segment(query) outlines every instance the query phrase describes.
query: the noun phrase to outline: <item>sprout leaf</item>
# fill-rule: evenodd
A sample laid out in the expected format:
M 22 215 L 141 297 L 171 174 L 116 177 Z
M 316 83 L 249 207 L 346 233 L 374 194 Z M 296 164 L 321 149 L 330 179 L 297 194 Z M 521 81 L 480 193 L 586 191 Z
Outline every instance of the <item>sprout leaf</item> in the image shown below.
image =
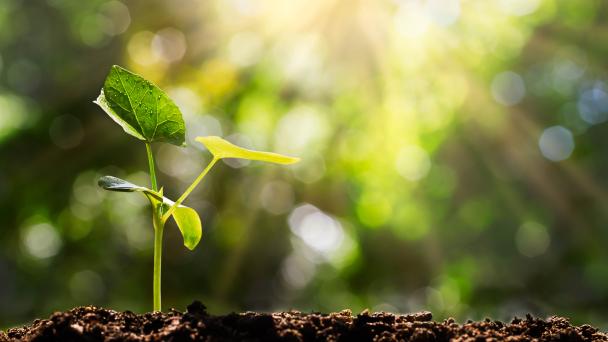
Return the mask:
M 183 205 L 178 205 L 173 212 L 172 215 L 183 237 L 184 244 L 188 249 L 192 250 L 196 247 L 200 240 L 202 235 L 202 226 L 200 218 L 197 212 L 193 209 Z M 153 205 L 156 205 L 162 201 L 164 210 L 168 210 L 175 202 L 162 195 L 162 191 L 159 193 L 145 187 L 139 186 L 113 176 L 103 176 L 98 180 L 98 185 L 106 190 L 122 192 L 141 192 L 148 198 Z
M 185 125 L 180 110 L 164 91 L 146 79 L 125 69 L 115 65 L 111 69 L 106 79 L 100 95 L 94 102 L 98 105 L 117 123 L 122 127 L 125 132 L 141 140 L 148 142 L 165 142 L 180 146 L 184 145 L 185 137 Z
M 292 164 L 298 162 L 299 158 L 287 156 L 275 153 L 250 150 L 235 145 L 217 136 L 208 136 L 204 137 L 197 137 L 196 141 L 202 143 L 216 159 L 229 158 L 235 158 L 251 160 L 255 160 L 281 164 Z
M 202 226 L 200 218 L 197 212 L 193 209 L 186 206 L 180 205 L 175 208 L 172 215 L 183 236 L 184 244 L 188 249 L 192 250 L 196 247 L 200 240 L 202 235 Z M 164 204 L 165 208 L 167 209 L 175 203 L 165 197 Z
M 163 196 L 159 193 L 145 187 L 139 186 L 122 179 L 112 176 L 103 176 L 98 180 L 98 185 L 104 189 L 109 191 L 126 192 L 141 192 L 148 196 L 150 196 L 160 201 L 163 199 Z

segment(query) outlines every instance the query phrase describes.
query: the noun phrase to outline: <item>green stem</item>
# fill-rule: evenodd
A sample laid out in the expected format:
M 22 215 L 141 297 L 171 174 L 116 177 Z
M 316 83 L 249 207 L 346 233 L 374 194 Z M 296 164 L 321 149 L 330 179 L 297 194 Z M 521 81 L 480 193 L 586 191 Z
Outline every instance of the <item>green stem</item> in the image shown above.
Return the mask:
M 154 228 L 154 261 L 153 284 L 153 311 L 161 311 L 161 267 L 163 235 L 164 225 L 161 219 L 160 215 L 156 214 L 160 211 L 154 210 L 153 220 Z
M 174 211 L 187 197 L 196 187 L 215 164 L 219 159 L 214 157 L 211 161 L 207 166 L 199 175 L 187 189 L 169 209 L 165 213 L 162 217 L 162 222 L 166 222 L 166 221 Z
M 151 145 L 149 142 L 145 142 L 148 159 L 149 169 L 150 171 L 150 175 L 152 190 L 157 191 L 158 191 L 158 188 L 156 175 L 155 170 L 154 159 L 151 147 Z
M 153 216 L 154 238 L 154 259 L 153 282 L 153 311 L 161 311 L 161 288 L 162 242 L 164 226 L 164 221 L 162 219 L 162 205 L 153 205 Z M 156 176 L 154 159 L 150 143 L 146 142 L 146 148 L 150 173 L 150 178 L 153 191 L 158 191 L 158 185 Z

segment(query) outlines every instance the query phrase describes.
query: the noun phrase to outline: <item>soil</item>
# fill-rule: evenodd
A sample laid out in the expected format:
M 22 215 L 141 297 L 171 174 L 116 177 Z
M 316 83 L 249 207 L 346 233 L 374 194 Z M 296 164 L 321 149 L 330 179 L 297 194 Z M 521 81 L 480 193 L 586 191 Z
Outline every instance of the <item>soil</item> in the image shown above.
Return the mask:
M 0 341 L 232 341 L 236 340 L 259 341 L 455 341 L 608 341 L 608 335 L 589 325 L 572 326 L 566 318 L 552 317 L 545 319 L 534 318 L 529 315 L 524 319 L 516 318 L 509 323 L 489 320 L 459 324 L 450 319 L 435 323 L 430 312 L 402 315 L 381 312 L 376 313 L 363 312 L 355 316 L 348 310 L 337 313 L 328 314 L 291 312 L 267 313 L 247 312 L 216 316 L 208 314 L 204 305 L 199 302 L 195 302 L 188 306 L 186 314 L 172 309 L 169 313 L 156 312 L 139 315 L 128 311 L 120 312 L 90 306 L 75 308 L 69 311 L 53 313 L 49 319 L 35 320 L 31 325 L 19 328 L 9 329 L 6 333 L 0 332 Z

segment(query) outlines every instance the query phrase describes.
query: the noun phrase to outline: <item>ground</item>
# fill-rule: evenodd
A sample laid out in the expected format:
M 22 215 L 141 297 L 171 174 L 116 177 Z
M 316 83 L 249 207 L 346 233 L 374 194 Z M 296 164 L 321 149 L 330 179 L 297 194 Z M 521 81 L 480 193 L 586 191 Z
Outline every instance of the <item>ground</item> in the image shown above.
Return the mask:
M 608 335 L 588 325 L 572 326 L 566 318 L 556 317 L 541 319 L 528 315 L 525 319 L 515 319 L 509 323 L 489 320 L 459 324 L 450 319 L 435 323 L 430 312 L 401 315 L 382 312 L 376 313 L 363 312 L 354 316 L 349 310 L 329 314 L 292 312 L 265 313 L 249 312 L 216 316 L 208 314 L 204 305 L 199 302 L 193 302 L 184 314 L 174 309 L 167 313 L 154 312 L 140 315 L 129 312 L 121 312 L 95 307 L 78 307 L 66 312 L 57 312 L 47 319 L 36 320 L 30 325 L 19 328 L 10 329 L 5 333 L 0 332 L 0 341 L 232 341 L 236 340 L 259 341 L 474 341 L 608 341 Z

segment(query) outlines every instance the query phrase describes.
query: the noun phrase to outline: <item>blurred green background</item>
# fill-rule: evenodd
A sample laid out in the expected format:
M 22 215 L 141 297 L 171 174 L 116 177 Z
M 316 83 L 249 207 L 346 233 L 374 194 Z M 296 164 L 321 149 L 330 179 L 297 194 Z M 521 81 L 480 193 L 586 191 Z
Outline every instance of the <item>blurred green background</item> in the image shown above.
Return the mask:
M 244 310 L 358 311 L 365 309 L 403 312 L 430 309 L 438 320 L 451 315 L 460 321 L 490 317 L 502 320 L 529 312 L 541 315 L 557 314 L 608 329 L 608 74 L 608 6 L 604 1 L 536 0 L 328 0 L 128 1 L 0 0 L 0 305 L 0 328 L 23 324 L 56 311 L 89 304 L 140 312 L 151 310 L 152 240 L 151 214 L 146 199 L 138 194 L 104 193 L 95 185 L 99 175 L 110 174 L 148 185 L 145 145 L 125 134 L 94 103 L 111 64 L 119 64 L 159 84 L 181 107 L 187 124 L 188 148 L 155 144 L 160 181 L 169 197 L 176 198 L 211 158 L 193 138 L 198 135 L 220 135 L 245 146 L 300 156 L 303 162 L 293 167 L 231 161 L 219 164 L 186 203 L 202 214 L 203 241 L 194 252 L 187 251 L 173 222 L 166 228 L 163 271 L 163 307 L 183 310 L 194 298 L 202 300 L 213 314 Z

